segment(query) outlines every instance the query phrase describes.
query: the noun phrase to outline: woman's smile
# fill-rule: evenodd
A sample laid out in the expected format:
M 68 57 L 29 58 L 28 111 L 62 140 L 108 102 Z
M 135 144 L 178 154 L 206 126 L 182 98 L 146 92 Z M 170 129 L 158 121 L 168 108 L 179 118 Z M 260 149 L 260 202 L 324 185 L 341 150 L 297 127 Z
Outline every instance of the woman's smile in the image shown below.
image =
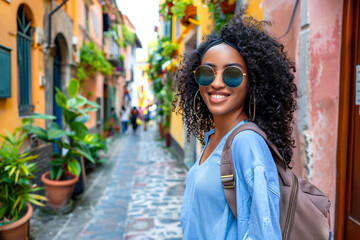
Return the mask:
M 221 103 L 227 100 L 230 96 L 231 95 L 223 92 L 210 92 L 208 93 L 210 102 L 215 103 Z

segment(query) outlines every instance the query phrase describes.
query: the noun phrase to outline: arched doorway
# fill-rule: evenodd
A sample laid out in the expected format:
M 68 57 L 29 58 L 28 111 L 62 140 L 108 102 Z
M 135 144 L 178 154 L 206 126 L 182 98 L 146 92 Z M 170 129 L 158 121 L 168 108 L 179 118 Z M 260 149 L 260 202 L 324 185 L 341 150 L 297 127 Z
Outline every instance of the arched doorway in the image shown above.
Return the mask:
M 62 129 L 62 109 L 57 105 L 55 97 L 56 97 L 56 88 L 58 88 L 61 92 L 62 90 L 62 83 L 61 76 L 62 78 L 61 70 L 61 66 L 62 58 L 60 50 L 60 45 L 57 37 L 55 40 L 55 54 L 53 62 L 53 85 L 54 83 L 53 92 L 53 115 L 57 117 L 56 118 L 55 122 L 59 125 L 60 129 Z
M 61 107 L 58 106 L 56 102 L 56 97 L 57 89 L 65 93 L 65 86 L 67 85 L 66 76 L 67 55 L 67 45 L 64 36 L 61 34 L 57 34 L 54 43 L 54 47 L 52 52 L 53 56 L 53 62 L 52 66 L 53 70 L 52 75 L 53 79 L 52 84 L 52 88 L 50 89 L 52 96 L 52 115 L 56 116 L 56 119 L 54 121 L 59 127 L 61 130 L 63 127 L 63 113 Z M 58 146 L 54 143 L 53 148 L 53 152 L 59 152 Z
M 19 108 L 19 115 L 22 116 L 30 114 L 32 113 L 35 107 L 32 105 L 31 86 L 32 77 L 31 79 L 32 72 L 31 69 L 31 55 L 32 33 L 32 20 L 30 12 L 26 5 L 22 4 L 19 8 L 17 14 L 17 59 L 19 86 L 18 88 L 19 90 L 18 104 Z

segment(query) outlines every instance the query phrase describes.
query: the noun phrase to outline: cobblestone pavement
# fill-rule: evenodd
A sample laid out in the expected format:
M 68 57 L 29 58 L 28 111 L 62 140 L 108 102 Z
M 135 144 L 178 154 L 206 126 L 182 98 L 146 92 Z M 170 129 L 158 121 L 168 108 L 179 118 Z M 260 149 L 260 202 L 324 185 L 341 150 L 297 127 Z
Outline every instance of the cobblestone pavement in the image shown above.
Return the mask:
M 103 156 L 109 160 L 100 167 L 96 167 L 87 177 L 86 189 L 74 202 L 74 209 L 70 214 L 52 215 L 42 212 L 38 207 L 35 211 L 31 220 L 31 234 L 33 240 L 96 240 L 107 239 L 141 240 L 160 239 L 169 240 L 182 239 L 182 233 L 179 219 L 182 197 L 184 191 L 186 172 L 184 167 L 165 146 L 164 140 L 159 141 L 158 132 L 155 125 L 146 132 L 140 130 L 135 136 L 130 132 L 116 139 L 112 142 L 108 156 Z

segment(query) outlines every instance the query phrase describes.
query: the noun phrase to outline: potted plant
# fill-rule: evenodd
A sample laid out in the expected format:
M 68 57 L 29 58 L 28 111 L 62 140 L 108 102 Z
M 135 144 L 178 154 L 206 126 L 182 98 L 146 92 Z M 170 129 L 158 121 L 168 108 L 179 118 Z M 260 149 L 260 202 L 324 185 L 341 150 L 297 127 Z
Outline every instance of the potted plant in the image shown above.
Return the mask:
M 58 209 L 63 207 L 68 204 L 71 196 L 74 190 L 75 184 L 79 179 L 82 167 L 80 163 L 80 157 L 83 157 L 95 163 L 88 146 L 84 141 L 84 137 L 88 134 L 88 130 L 84 123 L 89 119 L 88 112 L 93 111 L 100 107 L 98 104 L 90 101 L 78 94 L 80 84 L 76 79 L 71 79 L 68 88 L 69 99 L 58 89 L 55 99 L 57 104 L 62 108 L 63 115 L 64 129 L 60 129 L 56 123 L 50 122 L 47 129 L 33 125 L 33 119 L 53 119 L 56 117 L 49 115 L 34 115 L 28 118 L 26 123 L 25 128 L 34 134 L 43 141 L 52 143 L 57 145 L 59 152 L 54 152 L 52 156 L 51 167 L 51 171 L 43 174 L 41 178 L 45 186 L 45 192 L 48 199 L 47 205 L 53 208 Z M 84 106 L 93 106 L 87 108 Z
M 171 8 L 171 12 L 179 19 L 182 24 L 186 26 L 190 25 L 189 19 L 191 18 L 196 19 L 197 11 L 197 10 L 196 6 L 193 5 L 193 1 L 191 0 L 175 0 L 173 1 L 173 5 Z
M 220 0 L 219 4 L 220 6 L 220 8 L 223 14 L 234 13 L 236 5 L 236 0 Z
M 100 158 L 99 153 L 101 150 L 107 152 L 107 148 L 106 139 L 101 136 L 98 134 L 90 133 L 85 136 L 83 141 L 89 148 L 91 155 L 95 162 L 95 164 L 94 164 L 89 160 L 85 162 L 86 166 L 86 167 L 90 165 L 91 166 L 95 166 L 95 165 L 103 162 Z
M 34 177 L 34 173 L 37 169 L 36 164 L 30 162 L 38 156 L 34 155 L 30 155 L 27 149 L 21 151 L 24 140 L 27 136 L 27 132 L 23 132 L 22 127 L 18 127 L 13 134 L 1 135 L 2 143 L 0 150 L 0 234 L 0 239 L 7 240 L 13 239 L 22 240 L 28 239 L 29 221 L 32 215 L 32 207 L 30 203 L 40 206 L 45 206 L 41 201 L 46 201 L 46 197 L 32 193 L 34 192 L 43 189 L 32 185 L 31 181 Z
M 211 16 L 214 22 L 214 28 L 215 32 L 217 32 L 227 23 L 228 23 L 234 14 L 235 9 L 236 5 L 236 0 L 205 0 L 207 1 L 203 1 L 208 5 L 208 10 L 211 14 Z
M 171 8 L 173 5 L 173 0 L 165 0 L 164 3 L 160 4 L 160 9 L 159 11 L 161 16 L 163 16 L 166 21 L 167 21 L 171 20 L 172 16 Z

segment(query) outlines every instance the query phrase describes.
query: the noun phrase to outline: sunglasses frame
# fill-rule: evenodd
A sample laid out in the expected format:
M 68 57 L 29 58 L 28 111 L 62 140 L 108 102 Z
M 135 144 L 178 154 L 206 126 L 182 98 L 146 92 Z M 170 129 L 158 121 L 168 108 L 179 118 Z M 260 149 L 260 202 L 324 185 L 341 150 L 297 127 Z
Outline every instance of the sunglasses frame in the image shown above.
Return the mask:
M 222 70 L 215 71 L 213 68 L 213 67 L 206 65 L 201 65 L 197 67 L 193 72 L 195 81 L 201 86 L 208 86 L 215 80 L 217 72 L 222 72 L 222 79 L 224 83 L 227 87 L 234 88 L 238 87 L 243 83 L 241 82 L 238 86 L 234 87 L 231 87 L 226 84 L 223 79 L 223 75 L 224 71 L 228 68 L 233 67 L 237 68 L 242 72 L 243 76 L 247 76 L 247 73 L 243 72 L 243 71 L 240 67 L 236 66 L 228 66 L 226 67 Z M 213 72 L 214 74 L 214 78 L 210 84 L 206 85 L 201 85 L 196 79 L 196 71 L 201 67 L 206 67 L 210 68 Z

